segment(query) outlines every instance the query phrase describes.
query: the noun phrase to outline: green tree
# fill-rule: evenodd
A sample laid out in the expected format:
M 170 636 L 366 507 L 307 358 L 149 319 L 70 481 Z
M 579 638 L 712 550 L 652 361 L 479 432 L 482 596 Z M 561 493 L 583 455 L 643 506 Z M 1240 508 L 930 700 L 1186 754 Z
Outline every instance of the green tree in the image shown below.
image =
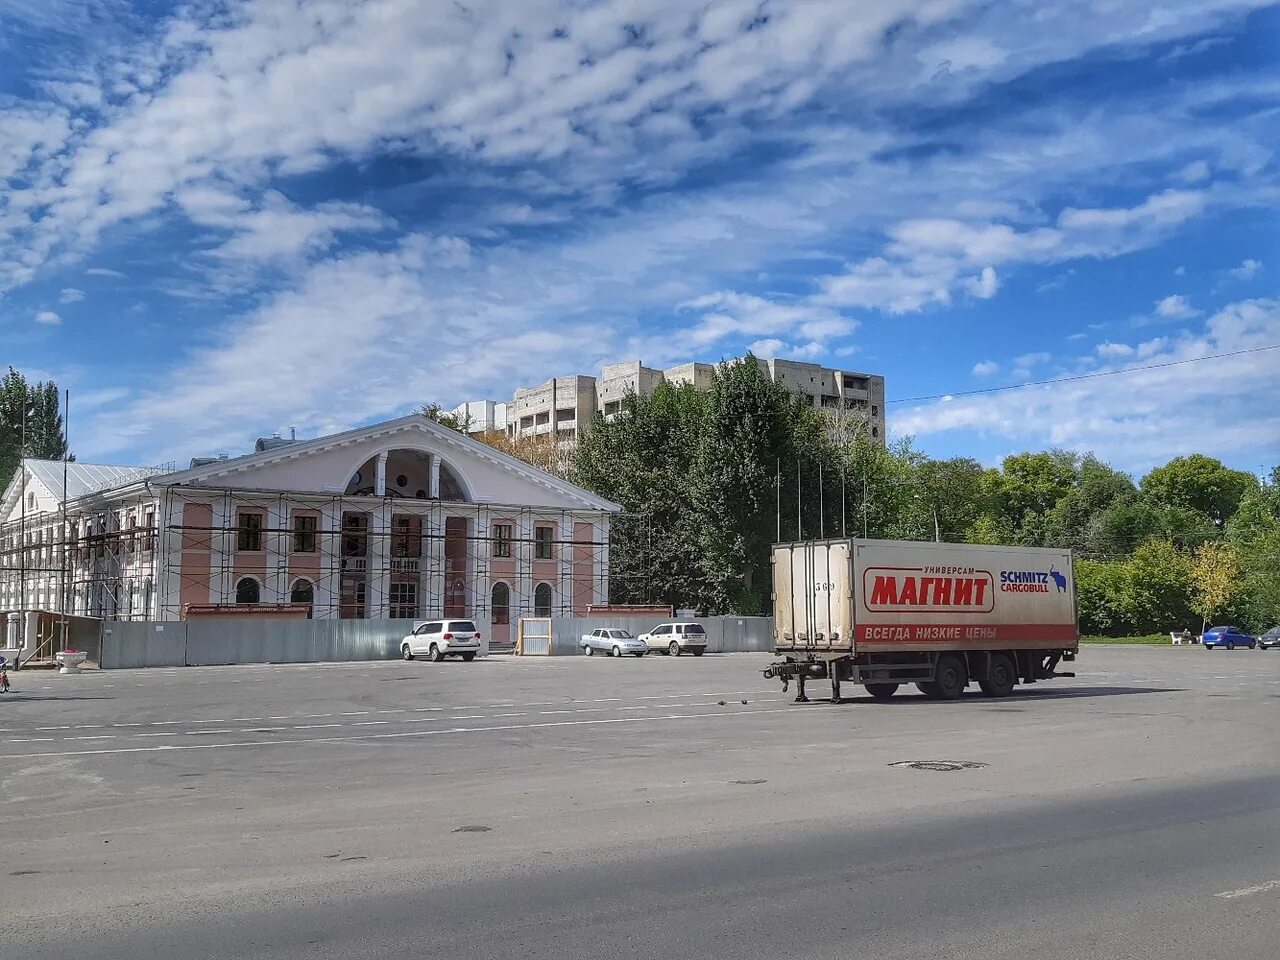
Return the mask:
M 429 403 L 423 405 L 418 412 L 426 418 L 458 432 L 465 432 L 469 424 L 463 422 L 451 412 L 447 411 L 438 403 Z
M 1121 636 L 1133 631 L 1133 604 L 1129 572 L 1125 561 L 1099 561 L 1083 559 L 1075 562 L 1074 568 L 1077 612 L 1081 632 L 1087 635 Z
M 798 462 L 813 451 L 798 450 L 794 441 L 805 418 L 800 399 L 766 377 L 753 357 L 720 365 L 706 398 L 704 427 L 690 481 L 691 502 L 699 517 L 699 546 L 714 608 L 746 615 L 762 614 L 767 608 L 771 590 L 770 546 L 774 539 L 778 465 Z
M 1245 494 L 1257 487 L 1257 480 L 1252 474 L 1227 468 L 1217 459 L 1199 454 L 1175 458 L 1165 465 L 1152 470 L 1142 479 L 1142 491 L 1145 496 L 1158 503 L 1189 508 L 1205 514 L 1221 529 L 1237 510 Z
M 1192 612 L 1189 599 L 1191 559 L 1189 554 L 1171 541 L 1164 539 L 1153 539 L 1139 546 L 1125 563 L 1128 581 L 1126 604 L 1131 630 L 1138 634 L 1158 633 L 1180 628 L 1185 625 Z
M 711 598 L 701 560 L 699 515 L 691 508 L 692 493 L 690 483 L 705 414 L 706 396 L 687 385 L 677 388 L 664 384 L 650 397 L 632 397 L 624 414 L 608 422 L 598 416 L 574 452 L 572 479 L 583 486 L 621 505 L 626 513 L 613 524 L 611 536 L 611 602 L 663 602 L 682 607 L 706 608 Z
M 1243 498 L 1237 511 L 1227 524 L 1227 538 L 1234 548 L 1245 577 L 1242 620 L 1252 629 L 1261 631 L 1280 623 L 1280 467 L 1273 468 L 1268 482 L 1254 489 Z
M 1198 548 L 1189 569 L 1191 608 L 1202 617 L 1202 632 L 1209 620 L 1225 612 L 1231 604 L 1241 598 L 1243 593 L 1242 570 L 1234 547 L 1228 542 L 1207 542 Z
M 1088 531 L 1085 550 L 1096 556 L 1120 556 L 1129 554 L 1139 545 L 1153 538 L 1166 539 L 1187 550 L 1193 549 L 1205 541 L 1220 538 L 1221 532 L 1207 515 L 1187 507 L 1156 503 L 1147 499 L 1125 500 L 1114 502 L 1095 518 Z
M 0 382 L 0 490 L 4 489 L 17 471 L 18 464 L 23 456 L 22 440 L 25 433 L 25 456 L 34 459 L 61 460 L 68 452 L 58 385 L 52 381 L 30 384 L 21 373 L 10 367 Z
M 1076 483 L 1047 513 L 1045 525 L 1046 545 L 1068 548 L 1084 553 L 1097 551 L 1098 528 L 1105 511 L 1131 503 L 1137 498 L 1137 488 L 1129 476 L 1110 467 L 1089 453 L 1081 460 Z

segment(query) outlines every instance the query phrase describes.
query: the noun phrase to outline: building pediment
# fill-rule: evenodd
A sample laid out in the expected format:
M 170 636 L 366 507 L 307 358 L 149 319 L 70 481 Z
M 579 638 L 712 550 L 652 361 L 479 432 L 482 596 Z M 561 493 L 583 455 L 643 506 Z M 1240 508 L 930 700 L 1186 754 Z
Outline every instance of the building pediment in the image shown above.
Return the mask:
M 205 464 L 153 480 L 156 484 L 350 495 L 384 495 L 423 499 L 435 493 L 443 499 L 616 512 L 620 507 L 583 489 L 417 414 L 404 418 L 315 439 L 284 443 L 254 454 Z M 433 460 L 439 475 L 433 491 L 431 475 Z

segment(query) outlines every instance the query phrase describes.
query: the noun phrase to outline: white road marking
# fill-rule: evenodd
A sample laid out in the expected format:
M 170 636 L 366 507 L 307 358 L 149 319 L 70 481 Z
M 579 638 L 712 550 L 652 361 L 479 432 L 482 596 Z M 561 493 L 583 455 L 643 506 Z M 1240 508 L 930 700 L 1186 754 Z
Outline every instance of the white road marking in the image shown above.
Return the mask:
M 595 718 L 591 719 L 552 721 L 479 727 L 457 727 L 440 730 L 423 730 L 404 732 L 331 737 L 232 742 L 228 743 L 159 745 L 152 747 L 115 747 L 105 749 L 0 755 L 0 759 L 25 759 L 70 756 L 84 756 L 116 754 L 242 748 L 248 747 L 353 742 L 426 737 L 447 734 L 461 734 L 549 728 L 553 727 L 673 721 L 695 719 L 709 719 L 748 715 L 771 714 L 778 717 L 804 717 L 808 711 L 791 711 L 768 709 L 734 711 L 698 714 L 676 714 L 656 717 Z
M 1280 888 L 1280 880 L 1271 880 L 1257 885 L 1236 890 L 1221 892 L 1214 895 L 1218 898 L 1225 899 L 1233 899 L 1250 896 Z

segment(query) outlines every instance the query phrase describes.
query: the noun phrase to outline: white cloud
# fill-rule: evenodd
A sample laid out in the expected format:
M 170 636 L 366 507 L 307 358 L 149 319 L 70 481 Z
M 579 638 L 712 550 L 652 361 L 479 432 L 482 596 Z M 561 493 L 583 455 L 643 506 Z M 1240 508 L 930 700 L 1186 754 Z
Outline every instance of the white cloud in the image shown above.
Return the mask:
M 999 369 L 999 363 L 991 360 L 986 360 L 975 364 L 972 369 L 972 375 L 985 378 L 995 374 Z
M 977 298 L 988 299 L 994 297 L 1000 286 L 1000 281 L 994 268 L 990 266 L 985 266 L 980 275 L 970 278 L 966 286 L 967 291 Z
M 966 269 L 986 263 L 980 275 L 963 280 L 964 289 L 976 296 L 993 297 L 1000 286 L 993 263 L 1056 263 L 1080 258 L 1112 256 L 1151 245 L 1204 209 L 1207 200 L 1203 193 L 1170 190 L 1149 196 L 1134 207 L 1062 209 L 1056 227 L 1033 226 L 1022 231 L 1006 223 L 979 223 L 943 218 L 904 219 L 889 230 L 890 240 L 884 253 L 848 266 L 843 274 L 822 278 L 818 302 L 883 309 L 891 313 L 915 312 L 931 305 L 950 303 L 951 293 Z
M 1099 357 L 1107 359 L 1122 359 L 1131 357 L 1136 353 L 1135 348 L 1128 344 L 1108 341 L 1096 345 L 1095 350 Z
M 800 346 L 787 348 L 792 353 L 803 352 L 810 356 L 822 352 L 824 343 L 830 339 L 848 336 L 856 327 L 856 323 L 832 310 L 822 307 L 780 303 L 755 296 L 732 292 L 718 292 L 690 300 L 681 305 L 682 310 L 700 314 L 700 319 L 684 334 L 696 348 L 709 346 L 734 338 L 775 334 L 798 335 L 806 341 Z M 767 337 L 758 341 L 787 346 L 779 337 Z
M 114 269 L 104 268 L 95 268 L 87 268 L 84 272 L 88 275 L 93 276 L 117 278 L 125 278 L 126 274 Z
M 1186 270 L 1185 266 L 1181 265 L 1173 270 L 1174 275 L 1180 277 L 1186 275 Z
M 56 312 L 45 310 L 36 313 L 34 318 L 36 323 L 44 325 L 56 326 L 61 324 L 62 320 L 60 316 Z
M 1033 352 L 1021 355 L 1015 358 L 1014 364 L 1021 368 L 1032 368 L 1047 363 L 1052 359 L 1052 355 L 1047 352 Z
M 61 290 L 59 296 L 59 302 L 62 304 L 70 304 L 79 302 L 85 299 L 85 292 L 77 288 L 68 287 Z
M 815 342 L 796 344 L 787 343 L 775 338 L 754 341 L 747 349 L 755 356 L 768 359 L 783 358 L 811 361 L 821 357 L 826 351 L 822 344 Z
M 1263 265 L 1261 261 L 1250 258 L 1243 261 L 1241 265 L 1228 271 L 1233 278 L 1240 280 L 1248 280 L 1253 278 L 1256 274 L 1262 270 Z
M 1202 182 L 1209 179 L 1211 174 L 1209 166 L 1204 160 L 1198 160 L 1189 164 L 1174 174 L 1174 178 L 1183 183 L 1190 184 Z
M 1184 295 L 1169 295 L 1158 301 L 1155 306 L 1155 311 L 1158 317 L 1171 320 L 1192 318 L 1201 312 L 1192 306 Z
M 1054 446 L 1094 451 L 1102 458 L 1124 469 L 1144 469 L 1180 454 L 1202 452 L 1224 458 L 1274 459 L 1280 455 L 1280 405 L 1258 405 L 1255 385 L 1266 380 L 1275 364 L 1274 352 L 1251 353 L 1200 362 L 1133 371 L 1081 381 L 1022 388 L 997 395 L 962 397 L 949 404 L 931 403 L 895 412 L 890 425 L 893 432 L 923 438 L 956 431 L 974 431 L 1008 440 L 1011 445 Z M 1142 354 L 1147 364 L 1175 362 L 1280 343 L 1280 300 L 1260 299 L 1234 303 L 1205 320 L 1202 330 L 1138 345 L 1114 344 L 1108 352 L 1115 360 Z

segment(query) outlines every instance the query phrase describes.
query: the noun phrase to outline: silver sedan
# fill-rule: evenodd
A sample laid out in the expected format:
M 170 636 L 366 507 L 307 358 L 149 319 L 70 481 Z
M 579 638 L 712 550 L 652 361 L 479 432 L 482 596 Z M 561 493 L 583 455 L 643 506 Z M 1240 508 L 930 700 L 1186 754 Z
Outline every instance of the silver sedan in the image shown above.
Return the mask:
M 597 652 L 605 652 L 618 658 L 627 653 L 642 658 L 648 651 L 647 645 L 625 629 L 611 628 L 599 628 L 581 636 L 580 644 L 585 655 L 590 656 Z

